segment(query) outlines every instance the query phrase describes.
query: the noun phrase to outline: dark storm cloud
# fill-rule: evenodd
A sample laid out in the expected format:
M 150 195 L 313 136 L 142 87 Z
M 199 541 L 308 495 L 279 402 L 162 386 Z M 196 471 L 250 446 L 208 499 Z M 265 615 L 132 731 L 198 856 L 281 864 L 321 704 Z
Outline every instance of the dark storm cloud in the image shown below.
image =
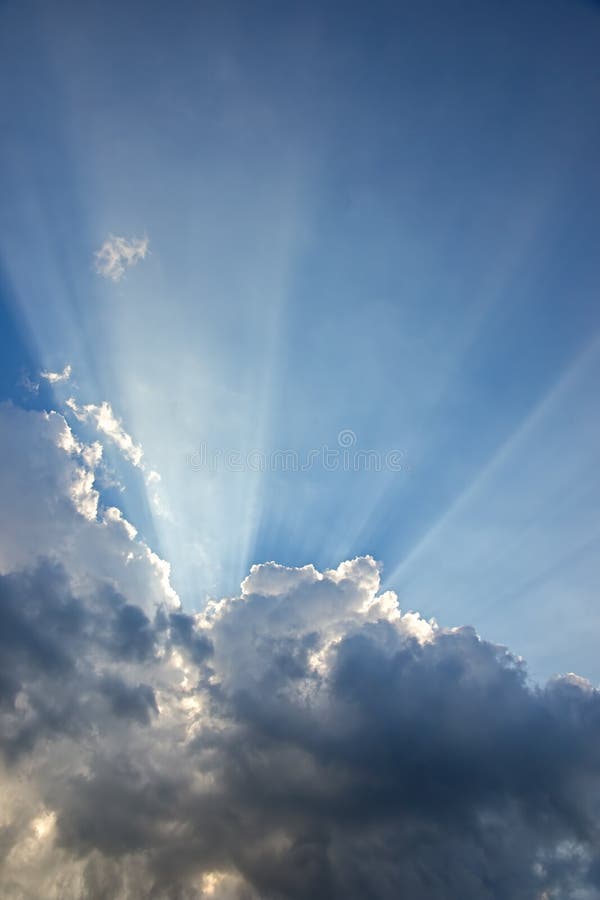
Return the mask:
M 310 897 L 521 898 L 541 896 L 542 889 L 552 887 L 567 898 L 574 872 L 582 886 L 587 881 L 597 836 L 600 763 L 600 695 L 574 682 L 556 681 L 539 691 L 527 685 L 523 666 L 503 650 L 478 639 L 470 629 L 440 634 L 430 643 L 393 639 L 389 623 L 370 624 L 339 643 L 334 653 L 321 707 L 285 696 L 253 697 L 243 689 L 232 699 L 237 729 L 216 744 L 220 778 L 229 802 L 245 812 L 263 836 L 285 833 L 290 841 L 285 853 L 266 852 L 264 843 L 244 834 L 237 863 L 262 896 Z M 573 841 L 578 853 L 555 855 L 556 845 Z
M 108 701 L 112 712 L 119 717 L 136 720 L 142 724 L 149 724 L 152 714 L 158 714 L 158 710 L 154 690 L 147 684 L 129 685 L 120 678 L 112 676 L 105 676 L 99 683 L 99 691 Z
M 26 754 L 41 766 L 40 789 L 45 803 L 56 812 L 56 846 L 72 860 L 85 860 L 86 897 L 200 897 L 204 887 L 218 897 L 303 898 L 487 898 L 596 897 L 599 882 L 600 694 L 573 676 L 537 688 L 528 682 L 524 665 L 504 649 L 481 640 L 471 628 L 443 631 L 419 620 L 359 612 L 373 592 L 372 571 L 361 562 L 338 577 L 312 580 L 286 569 L 280 593 L 270 582 L 265 594 L 251 593 L 216 610 L 209 628 L 187 614 L 159 612 L 154 625 L 140 609 L 101 585 L 95 598 L 76 599 L 62 570 L 51 564 L 0 579 L 4 748 L 9 757 Z M 87 733 L 84 769 L 64 773 L 37 739 Z M 179 689 L 173 685 L 173 671 L 192 675 L 185 697 L 198 704 L 191 729 L 178 717 Z M 167 661 L 171 646 L 189 661 L 176 670 Z M 132 865 L 141 867 L 137 885 L 127 882 Z M 322 618 L 308 614 L 325 600 Z M 79 764 L 85 753 L 75 744 L 74 761 Z M 215 872 L 221 873 L 214 884 L 202 880 Z
M 206 635 L 199 632 L 195 625 L 193 616 L 180 612 L 169 614 L 168 622 L 170 629 L 170 634 L 173 645 L 186 650 L 194 662 L 199 665 L 209 657 L 212 652 L 212 643 Z
M 9 759 L 32 749 L 40 738 L 65 734 L 77 735 L 97 727 L 105 715 L 130 718 L 146 725 L 157 709 L 153 689 L 145 684 L 130 684 L 119 674 L 111 674 L 110 669 L 131 662 L 142 663 L 153 658 L 156 636 L 148 619 L 140 609 L 129 604 L 109 586 L 99 585 L 96 593 L 84 600 L 73 595 L 66 573 L 57 563 L 43 561 L 34 570 L 0 575 L 0 720 L 2 724 L 2 750 Z

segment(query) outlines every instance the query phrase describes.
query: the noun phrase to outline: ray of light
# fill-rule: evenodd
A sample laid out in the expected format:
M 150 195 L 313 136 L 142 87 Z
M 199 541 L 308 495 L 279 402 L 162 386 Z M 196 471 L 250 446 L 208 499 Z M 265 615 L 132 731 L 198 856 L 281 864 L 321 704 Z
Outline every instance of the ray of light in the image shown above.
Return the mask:
M 517 451 L 522 443 L 559 402 L 563 400 L 575 383 L 579 380 L 586 369 L 596 361 L 600 346 L 600 337 L 595 336 L 568 369 L 561 374 L 554 386 L 538 404 L 517 429 L 496 451 L 492 457 L 467 488 L 443 514 L 433 526 L 387 576 L 386 583 L 392 583 L 402 579 L 403 574 L 416 565 L 421 557 L 439 540 L 444 529 L 451 527 L 453 521 L 477 495 L 500 467 Z

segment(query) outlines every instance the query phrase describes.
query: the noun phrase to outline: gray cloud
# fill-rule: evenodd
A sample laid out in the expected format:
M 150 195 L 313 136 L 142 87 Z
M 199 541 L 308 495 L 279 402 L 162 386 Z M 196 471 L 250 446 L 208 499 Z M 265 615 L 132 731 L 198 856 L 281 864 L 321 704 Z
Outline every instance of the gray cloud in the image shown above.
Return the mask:
M 0 826 L 0 892 L 5 898 L 48 897 L 128 900 L 214 897 L 218 900 L 353 898 L 585 900 L 600 897 L 600 693 L 572 674 L 537 687 L 528 680 L 525 664 L 505 649 L 482 640 L 472 628 L 444 629 L 411 613 L 402 614 L 393 592 L 380 593 L 378 567 L 371 558 L 353 560 L 325 573 L 268 564 L 252 568 L 239 596 L 212 603 L 201 613 L 184 613 L 177 604 L 165 570 L 116 512 L 91 519 L 78 510 L 80 499 L 69 489 L 86 451 L 65 438 L 64 423 L 43 413 L 22 417 L 0 409 L 10 426 L 11 481 L 27 492 L 12 529 L 26 536 L 28 516 L 53 509 L 54 530 L 29 545 L 22 539 L 13 569 L 5 556 L 0 584 L 0 716 L 3 816 Z M 43 478 L 35 474 L 39 456 L 15 452 L 24 439 L 45 449 Z

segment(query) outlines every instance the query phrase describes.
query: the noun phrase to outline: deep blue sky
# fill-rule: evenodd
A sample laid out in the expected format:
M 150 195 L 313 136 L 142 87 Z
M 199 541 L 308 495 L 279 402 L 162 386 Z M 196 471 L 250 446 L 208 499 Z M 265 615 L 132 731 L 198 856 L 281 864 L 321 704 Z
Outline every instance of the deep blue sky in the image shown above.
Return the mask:
M 4 396 L 32 405 L 59 405 L 75 391 L 79 402 L 108 401 L 160 474 L 167 515 L 152 513 L 141 478 L 110 456 L 127 488 L 120 505 L 172 565 L 174 581 L 188 607 L 202 606 L 206 594 L 232 593 L 253 561 L 330 566 L 353 554 L 373 553 L 404 604 L 449 623 L 467 621 L 526 655 L 537 673 L 573 668 L 596 679 L 599 508 L 597 379 L 600 373 L 598 224 L 600 212 L 600 8 L 586 2 L 437 2 L 413 3 L 4 3 L 0 8 L 0 91 L 2 116 L 0 253 L 2 306 L 0 382 Z M 400 472 L 267 472 L 195 471 L 187 459 L 204 443 L 210 451 L 334 448 L 342 428 L 356 434 L 356 450 L 402 450 L 407 464 Z M 92 256 L 109 234 L 149 238 L 150 254 L 116 284 L 95 274 Z M 32 396 L 17 385 L 22 373 L 61 369 L 70 362 L 75 383 Z

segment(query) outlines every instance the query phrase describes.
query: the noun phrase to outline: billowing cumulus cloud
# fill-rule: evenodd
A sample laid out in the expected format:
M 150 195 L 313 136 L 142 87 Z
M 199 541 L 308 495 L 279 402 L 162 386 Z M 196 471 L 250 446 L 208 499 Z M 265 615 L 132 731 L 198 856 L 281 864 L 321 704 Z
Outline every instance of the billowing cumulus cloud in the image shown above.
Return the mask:
M 116 508 L 105 509 L 93 483 L 100 452 L 82 442 L 58 413 L 32 413 L 3 405 L 0 416 L 5 441 L 0 447 L 0 527 L 3 538 L 0 560 L 0 724 L 1 744 L 0 895 L 8 900 L 35 898 L 138 900 L 149 898 L 240 900 L 353 898 L 587 900 L 600 896 L 600 693 L 572 674 L 537 687 L 528 681 L 524 662 L 465 627 L 449 629 L 400 609 L 395 593 L 380 591 L 379 566 L 369 557 L 350 560 L 329 571 L 266 564 L 253 567 L 236 597 L 222 599 L 193 614 L 183 610 L 170 584 L 168 566 L 151 552 Z
M 142 239 L 134 238 L 128 239 L 110 234 L 104 242 L 100 249 L 95 253 L 95 271 L 104 277 L 116 282 L 120 281 L 125 274 L 126 270 L 145 258 L 148 252 L 149 240 L 146 236 Z

